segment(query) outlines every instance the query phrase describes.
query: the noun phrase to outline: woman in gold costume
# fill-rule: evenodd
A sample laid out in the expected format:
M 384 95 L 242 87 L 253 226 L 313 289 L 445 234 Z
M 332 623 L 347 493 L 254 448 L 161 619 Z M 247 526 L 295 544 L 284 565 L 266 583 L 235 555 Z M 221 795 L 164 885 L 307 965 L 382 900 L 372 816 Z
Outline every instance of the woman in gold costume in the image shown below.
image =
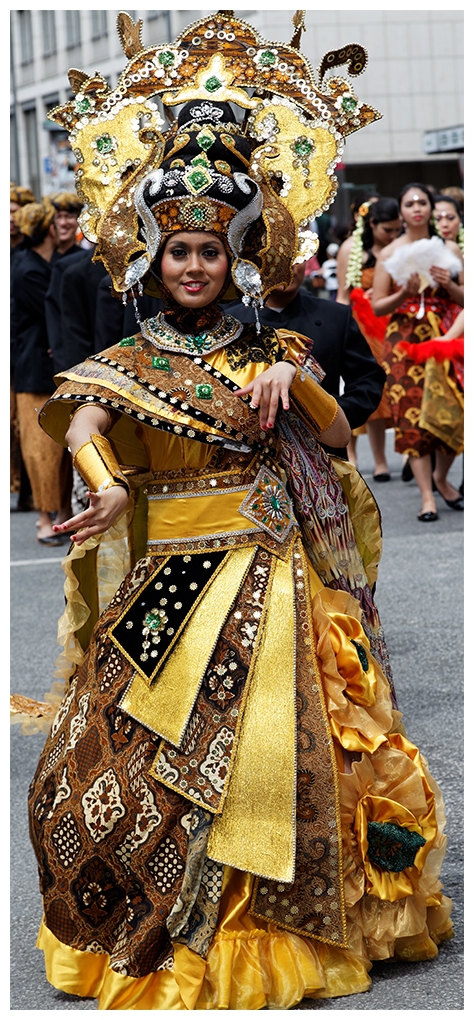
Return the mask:
M 177 68 L 164 102 L 182 106 L 159 151 L 145 104 L 138 110 L 116 89 L 117 105 L 96 79 L 75 78 L 76 96 L 65 112 L 81 118 L 73 142 L 80 155 L 88 152 L 83 133 L 93 135 L 101 167 L 121 134 L 118 118 L 134 116 L 135 138 L 153 149 L 139 175 L 133 161 L 104 212 L 97 183 L 83 223 L 94 234 L 118 292 L 143 284 L 163 296 L 165 312 L 138 325 L 137 334 L 66 372 L 41 414 L 42 428 L 73 451 L 75 465 L 89 487 L 89 507 L 59 527 L 74 540 L 65 561 L 67 606 L 62 620 L 64 695 L 54 717 L 30 791 L 30 830 L 39 868 L 45 915 L 38 938 L 50 983 L 69 993 L 97 998 L 100 1009 L 289 1009 L 306 997 L 334 997 L 369 989 L 371 960 L 433 958 L 441 941 L 451 937 L 450 902 L 442 893 L 439 874 L 445 848 L 441 794 L 401 723 L 373 592 L 381 548 L 378 510 L 367 487 L 352 466 L 327 456 L 319 440 L 341 447 L 349 439 L 349 426 L 336 401 L 321 386 L 322 371 L 309 355 L 310 342 L 294 332 L 241 324 L 220 310 L 219 301 L 235 288 L 257 308 L 270 289 L 290 281 L 293 263 L 307 256 L 290 210 L 290 186 L 265 165 L 269 147 L 280 151 L 279 167 L 300 162 L 301 206 L 307 208 L 310 181 L 316 209 L 328 184 L 327 163 L 337 159 L 337 135 L 307 113 L 306 102 L 323 104 L 343 131 L 355 110 L 360 124 L 375 118 L 341 77 L 325 91 L 299 53 L 299 25 L 289 48 L 265 41 L 228 11 L 192 25 L 176 43 L 142 51 L 131 21 L 123 33 L 130 59 L 122 88 L 144 90 L 148 74 Z M 250 104 L 261 91 L 244 129 L 236 124 L 229 103 Z M 317 137 L 328 145 L 323 173 L 310 161 Z M 86 195 L 89 167 L 85 154 L 81 188 Z M 295 98 L 304 75 L 313 87 Z M 105 101 L 118 121 L 99 115 Z M 245 93 L 254 69 L 253 100 Z

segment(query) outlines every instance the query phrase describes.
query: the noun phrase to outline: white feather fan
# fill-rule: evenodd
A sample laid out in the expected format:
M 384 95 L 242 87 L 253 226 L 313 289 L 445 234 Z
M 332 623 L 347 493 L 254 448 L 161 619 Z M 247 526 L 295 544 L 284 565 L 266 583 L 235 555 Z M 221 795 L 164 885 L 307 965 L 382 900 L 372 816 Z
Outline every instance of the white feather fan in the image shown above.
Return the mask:
M 435 236 L 429 239 L 422 239 L 400 247 L 387 259 L 383 263 L 385 268 L 397 285 L 403 286 L 414 272 L 420 276 L 420 293 L 428 287 L 435 287 L 436 283 L 431 276 L 429 269 L 433 266 L 449 270 L 453 278 L 461 272 L 463 267 L 461 261 L 439 237 Z

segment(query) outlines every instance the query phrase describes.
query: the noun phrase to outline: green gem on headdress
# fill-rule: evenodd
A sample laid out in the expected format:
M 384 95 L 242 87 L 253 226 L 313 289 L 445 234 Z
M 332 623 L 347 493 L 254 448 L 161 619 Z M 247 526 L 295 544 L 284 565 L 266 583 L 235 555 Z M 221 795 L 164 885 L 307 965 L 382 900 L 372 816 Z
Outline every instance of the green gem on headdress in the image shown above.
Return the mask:
M 159 54 L 158 59 L 159 63 L 164 67 L 169 67 L 173 65 L 175 61 L 175 55 L 170 51 L 165 51 Z
M 83 114 L 89 112 L 93 108 L 93 104 L 89 99 L 84 97 L 80 99 L 76 98 L 75 103 L 75 109 L 77 113 Z
M 297 139 L 294 144 L 294 150 L 298 156 L 305 158 L 309 156 L 314 148 L 314 144 L 312 140 L 303 136 Z
M 181 203 L 178 215 L 178 220 L 185 226 L 191 229 L 201 228 L 205 230 L 211 229 L 216 219 L 216 209 L 209 200 L 205 199 L 194 201 L 191 199 L 186 199 Z
M 196 136 L 196 140 L 202 149 L 206 151 L 215 143 L 216 137 L 211 131 L 204 129 L 199 132 L 200 133 Z
M 215 76 L 211 76 L 205 83 L 204 87 L 207 91 L 211 93 L 215 92 L 222 87 L 223 83 Z
M 259 65 L 264 66 L 262 67 L 273 66 L 276 62 L 276 55 L 272 51 L 268 50 L 264 50 L 259 56 L 258 61 Z
M 342 100 L 342 107 L 345 112 L 352 113 L 357 107 L 358 103 L 356 99 L 352 97 L 344 97 Z
M 210 165 L 210 161 L 206 154 L 203 152 L 192 158 L 191 162 L 192 166 L 202 166 L 207 167 Z
M 196 167 L 189 171 L 185 174 L 184 181 L 186 188 L 195 194 L 206 189 L 210 185 L 212 180 L 210 173 L 205 169 L 200 167 Z
M 106 155 L 110 153 L 114 150 L 114 143 L 112 137 L 108 134 L 103 134 L 95 139 L 95 145 L 98 151 L 102 155 Z

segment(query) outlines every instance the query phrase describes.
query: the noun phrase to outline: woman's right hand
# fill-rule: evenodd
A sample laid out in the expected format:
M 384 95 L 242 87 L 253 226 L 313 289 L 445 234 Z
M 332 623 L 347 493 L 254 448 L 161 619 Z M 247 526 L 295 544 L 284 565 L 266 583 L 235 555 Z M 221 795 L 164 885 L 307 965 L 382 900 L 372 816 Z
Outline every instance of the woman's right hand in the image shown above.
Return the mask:
M 410 275 L 408 280 L 402 289 L 407 294 L 415 295 L 419 294 L 421 281 L 418 273 L 414 273 Z
M 88 492 L 89 507 L 60 525 L 53 525 L 53 532 L 61 534 L 72 530 L 76 532 L 70 538 L 76 545 L 80 546 L 89 538 L 95 535 L 103 533 L 111 527 L 126 508 L 129 498 L 126 488 L 121 485 L 114 485 L 109 488 L 97 493 Z

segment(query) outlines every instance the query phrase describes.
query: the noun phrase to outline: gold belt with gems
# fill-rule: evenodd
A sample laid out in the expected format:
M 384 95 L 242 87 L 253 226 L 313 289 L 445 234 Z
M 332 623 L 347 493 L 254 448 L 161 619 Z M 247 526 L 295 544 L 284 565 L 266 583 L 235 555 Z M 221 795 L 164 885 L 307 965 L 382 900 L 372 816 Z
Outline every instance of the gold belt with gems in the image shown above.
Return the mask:
M 278 555 L 286 555 L 288 540 L 297 525 L 293 513 L 292 504 L 279 470 L 264 453 L 259 453 L 242 471 L 200 472 L 185 478 L 168 475 L 155 479 L 146 486 L 148 505 L 147 545 L 150 554 L 177 552 L 186 545 L 187 550 L 202 551 L 209 548 L 229 548 L 260 542 Z

